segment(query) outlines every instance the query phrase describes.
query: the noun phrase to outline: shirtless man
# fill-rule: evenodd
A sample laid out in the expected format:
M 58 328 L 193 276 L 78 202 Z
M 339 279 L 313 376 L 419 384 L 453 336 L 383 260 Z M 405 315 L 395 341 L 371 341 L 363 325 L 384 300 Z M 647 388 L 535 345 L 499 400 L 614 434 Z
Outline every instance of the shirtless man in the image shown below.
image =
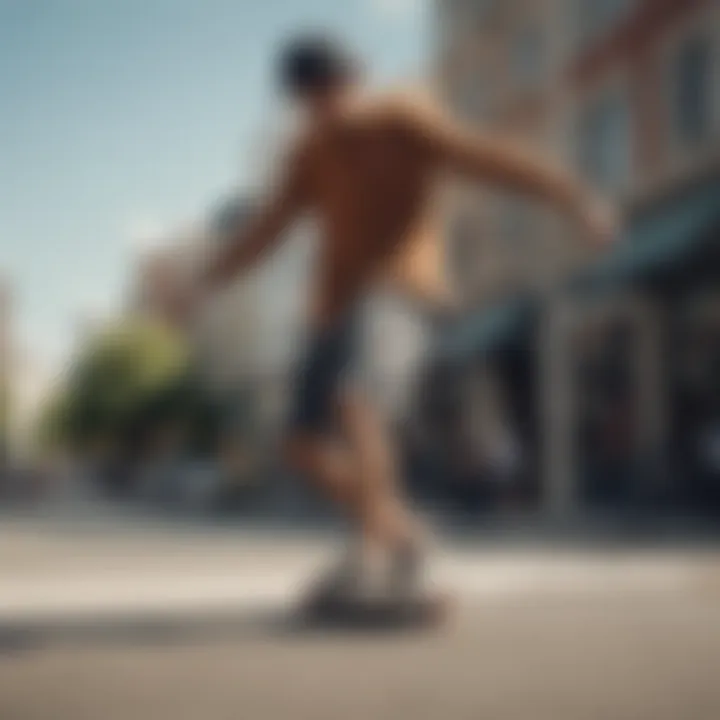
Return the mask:
M 436 111 L 395 97 L 368 97 L 360 90 L 361 69 L 341 48 L 324 38 L 301 38 L 288 45 L 279 62 L 281 86 L 306 112 L 307 123 L 285 166 L 282 181 L 248 228 L 243 229 L 209 265 L 188 300 L 193 305 L 274 250 L 287 227 L 302 215 L 311 214 L 318 220 L 322 239 L 308 316 L 310 342 L 297 370 L 293 412 L 285 443 L 286 461 L 341 507 L 356 524 L 365 550 L 392 558 L 396 580 L 412 580 L 419 556 L 420 528 L 402 498 L 390 443 L 375 412 L 359 394 L 341 386 L 341 376 L 352 359 L 358 304 L 374 286 L 389 279 L 430 306 L 449 307 L 453 299 L 442 272 L 441 235 L 436 226 L 435 190 L 445 175 L 454 175 L 541 199 L 576 220 L 582 229 L 599 240 L 610 236 L 613 216 L 608 207 L 568 173 L 497 138 L 463 130 Z

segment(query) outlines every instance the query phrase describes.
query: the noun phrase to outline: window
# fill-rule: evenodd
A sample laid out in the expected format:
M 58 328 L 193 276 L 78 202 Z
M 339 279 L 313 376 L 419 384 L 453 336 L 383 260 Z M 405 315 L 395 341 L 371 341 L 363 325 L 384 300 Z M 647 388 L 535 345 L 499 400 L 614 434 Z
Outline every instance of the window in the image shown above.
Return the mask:
M 488 18 L 501 4 L 503 0 L 459 0 L 464 12 L 464 20 L 469 24 L 481 28 L 488 19 Z
M 457 274 L 464 274 L 476 259 L 476 238 L 477 230 L 471 218 L 467 216 L 460 215 L 453 224 L 452 231 L 452 244 L 453 268 Z
M 693 37 L 685 42 L 680 48 L 673 66 L 673 97 L 676 134 L 684 144 L 696 144 L 706 138 L 712 126 L 712 58 L 710 41 L 704 37 Z
M 517 83 L 523 87 L 535 87 L 543 78 L 545 67 L 544 37 L 539 27 L 527 27 L 518 34 L 513 45 L 512 58 L 513 73 Z
M 438 20 L 438 27 L 441 37 L 447 42 L 452 42 L 458 34 L 464 34 L 484 27 L 489 15 L 499 5 L 497 0 L 442 0 L 435 4 Z
M 633 4 L 633 0 L 578 0 L 577 5 L 579 16 L 580 39 L 582 44 L 592 42 L 607 33 L 627 16 Z
M 461 117 L 469 122 L 481 120 L 485 114 L 488 99 L 485 85 L 480 74 L 476 72 L 468 72 L 460 84 L 456 106 L 458 112 Z
M 501 232 L 503 241 L 511 252 L 515 255 L 522 255 L 526 253 L 537 230 L 534 214 L 534 206 L 527 201 L 519 198 L 508 198 L 504 203 L 501 219 Z
M 582 118 L 579 135 L 580 141 L 580 164 L 586 175 L 603 189 L 609 191 L 624 190 L 630 177 L 631 169 L 631 153 L 630 120 L 627 102 L 621 93 L 614 93 L 604 97 L 597 103 L 590 107 Z
M 461 213 L 452 221 L 449 251 L 449 260 L 452 274 L 462 294 L 472 293 L 478 285 L 479 279 L 479 272 L 485 269 L 483 241 L 484 229 L 480 220 L 472 214 Z

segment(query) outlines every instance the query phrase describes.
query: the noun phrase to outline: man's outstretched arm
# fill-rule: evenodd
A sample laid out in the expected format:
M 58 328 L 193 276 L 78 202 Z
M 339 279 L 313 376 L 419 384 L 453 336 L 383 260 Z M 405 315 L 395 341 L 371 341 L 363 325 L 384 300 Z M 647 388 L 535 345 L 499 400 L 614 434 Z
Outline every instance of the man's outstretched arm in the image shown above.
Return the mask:
M 424 109 L 409 115 L 408 121 L 411 132 L 431 159 L 441 169 L 545 202 L 578 220 L 603 240 L 615 229 L 612 209 L 576 175 L 564 169 L 555 162 L 524 149 L 518 143 L 494 134 L 470 131 L 456 124 L 439 112 Z
M 278 244 L 284 231 L 304 208 L 306 200 L 305 195 L 305 183 L 300 159 L 295 157 L 288 164 L 285 177 L 278 188 L 253 218 L 248 226 L 239 229 L 229 238 L 225 247 L 216 256 L 211 259 L 204 271 L 201 283 L 207 291 L 222 286 L 241 273 L 251 268 Z

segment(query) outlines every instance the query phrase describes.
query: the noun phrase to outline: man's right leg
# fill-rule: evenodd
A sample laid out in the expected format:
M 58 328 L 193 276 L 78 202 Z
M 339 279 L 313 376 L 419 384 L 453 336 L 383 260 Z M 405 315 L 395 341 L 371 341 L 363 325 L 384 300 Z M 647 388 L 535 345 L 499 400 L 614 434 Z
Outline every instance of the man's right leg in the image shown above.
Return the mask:
M 341 508 L 360 531 L 361 543 L 368 552 L 383 550 L 392 551 L 410 542 L 412 525 L 407 517 L 400 499 L 393 489 L 393 479 L 386 474 L 386 468 L 375 453 L 375 449 L 355 442 L 349 437 L 343 438 L 330 435 L 295 433 L 286 440 L 285 455 L 291 467 L 306 478 L 310 484 Z
M 399 476 L 397 456 L 390 432 L 382 416 L 370 402 L 358 392 L 349 391 L 344 394 L 340 404 L 340 414 L 342 426 L 356 462 L 359 502 L 371 522 L 373 517 L 380 518 L 389 544 L 393 549 L 404 549 L 419 543 L 422 535 L 419 522 L 415 518 L 406 500 L 403 485 Z
M 404 486 L 399 475 L 395 443 L 385 419 L 367 399 L 357 392 L 349 392 L 344 395 L 341 408 L 344 429 L 352 447 L 357 463 L 360 502 L 369 522 L 378 522 L 390 556 L 390 589 L 403 596 L 415 594 L 418 589 L 424 564 L 425 531 L 407 499 Z

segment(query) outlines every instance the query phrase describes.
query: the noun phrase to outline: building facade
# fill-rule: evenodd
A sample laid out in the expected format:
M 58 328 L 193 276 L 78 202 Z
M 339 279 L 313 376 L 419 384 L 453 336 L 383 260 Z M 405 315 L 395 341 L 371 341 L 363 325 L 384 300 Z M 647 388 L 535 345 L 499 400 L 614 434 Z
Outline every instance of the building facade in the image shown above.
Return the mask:
M 311 238 L 303 227 L 295 231 L 260 265 L 213 300 L 208 312 L 207 334 L 199 344 L 225 368 L 221 387 L 241 389 L 248 403 L 258 411 L 262 425 L 271 433 L 281 423 L 294 357 L 303 338 L 304 299 L 312 248 Z M 236 231 L 251 220 L 257 202 L 255 198 L 230 198 L 210 222 L 210 234 L 215 250 L 227 241 L 229 231 Z
M 597 260 L 561 219 L 536 206 L 494 193 L 456 188 L 448 221 L 449 249 L 468 300 L 475 303 L 479 314 L 510 298 L 531 295 L 538 312 L 530 342 L 535 393 L 538 499 L 548 509 L 562 514 L 578 507 L 592 492 L 594 473 L 619 475 L 620 441 L 606 441 L 614 460 L 590 462 L 587 457 L 615 433 L 634 446 L 625 455 L 661 462 L 662 452 L 674 443 L 677 405 L 665 349 L 680 306 L 702 304 L 704 317 L 715 317 L 719 298 L 713 290 L 714 243 L 719 225 L 710 208 L 720 205 L 715 189 L 720 169 L 720 4 L 711 0 L 487 0 L 437 0 L 437 84 L 449 107 L 469 124 L 508 135 L 574 167 L 626 210 L 626 249 L 618 248 L 614 258 Z M 558 289 L 585 272 L 604 275 L 610 290 L 579 297 Z M 637 495 L 662 495 L 664 485 L 657 472 L 637 471 L 624 490 Z M 705 271 L 701 299 L 692 291 Z M 710 238 L 702 250 L 690 234 Z M 631 416 L 633 428 L 622 431 L 621 424 Z M 600 419 L 611 428 L 599 436 Z M 713 321 L 705 319 L 704 338 Z

